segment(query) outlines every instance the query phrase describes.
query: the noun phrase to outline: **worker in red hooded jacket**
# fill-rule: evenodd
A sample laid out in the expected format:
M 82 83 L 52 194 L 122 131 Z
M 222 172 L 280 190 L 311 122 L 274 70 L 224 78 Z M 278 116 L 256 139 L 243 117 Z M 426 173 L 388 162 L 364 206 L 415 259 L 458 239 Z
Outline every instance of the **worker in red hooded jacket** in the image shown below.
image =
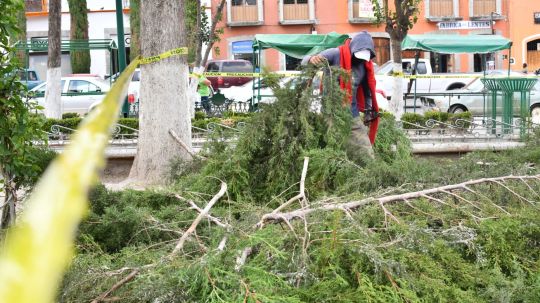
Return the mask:
M 335 48 L 328 49 L 314 56 L 305 56 L 302 62 L 303 65 L 311 64 L 318 65 L 326 59 L 331 66 L 338 66 L 349 72 L 352 77 L 351 81 L 344 81 L 341 79 L 340 84 L 342 88 L 349 92 L 350 99 L 351 111 L 353 118 L 353 129 L 351 141 L 355 144 L 364 146 L 367 150 L 367 152 L 372 158 L 373 152 L 371 146 L 375 141 L 379 120 L 379 110 L 376 98 L 376 82 L 374 72 L 374 68 L 372 60 L 375 56 L 373 39 L 368 32 L 364 31 L 358 33 L 351 39 L 346 40 L 342 46 Z

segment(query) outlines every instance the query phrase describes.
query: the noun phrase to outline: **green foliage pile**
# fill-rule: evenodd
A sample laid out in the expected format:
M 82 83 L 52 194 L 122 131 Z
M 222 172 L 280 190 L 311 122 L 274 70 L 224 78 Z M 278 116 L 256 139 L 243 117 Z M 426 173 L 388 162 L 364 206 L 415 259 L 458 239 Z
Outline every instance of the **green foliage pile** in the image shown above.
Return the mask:
M 81 229 L 77 248 L 79 252 L 65 280 L 58 302 L 89 302 L 128 274 L 128 269 L 117 273 L 118 269 L 155 264 L 152 268 L 142 271 L 135 280 L 116 291 L 113 295 L 125 302 L 242 302 L 405 302 L 536 302 L 540 291 L 539 259 L 540 215 L 537 202 L 532 205 L 501 187 L 484 184 L 472 189 L 485 194 L 481 198 L 470 193 L 459 193 L 465 199 L 474 201 L 475 206 L 450 197 L 441 197 L 447 205 L 422 199 L 385 205 L 400 223 L 390 220 L 376 203 L 362 207 L 349 218 L 342 212 L 321 212 L 307 216 L 307 226 L 301 220 L 291 221 L 292 232 L 286 225 L 272 224 L 260 229 L 253 228 L 262 214 L 270 212 L 271 208 L 227 200 L 212 209 L 212 215 L 231 225 L 233 229 L 227 230 L 205 220 L 198 226 L 196 235 L 187 243 L 181 255 L 167 262 L 163 259 L 173 248 L 181 232 L 187 229 L 198 213 L 167 192 L 110 192 L 99 186 L 91 195 L 92 211 Z M 526 199 L 538 202 L 539 181 L 530 183 L 531 189 L 517 181 L 506 184 Z M 252 253 L 241 270 L 236 269 L 237 258 L 245 247 L 252 247 Z M 209 197 L 194 192 L 194 201 L 201 206 Z M 225 235 L 229 239 L 223 252 L 216 249 Z M 509 215 L 502 212 L 490 203 L 502 206 Z M 510 161 L 510 155 L 506 155 L 504 161 Z M 333 198 L 337 203 L 343 199 Z
M 311 194 L 315 197 L 323 194 L 328 190 L 334 190 L 345 184 L 345 180 L 351 177 L 349 170 L 370 162 L 370 158 L 349 147 L 349 138 L 351 131 L 351 116 L 348 108 L 343 106 L 344 93 L 335 79 L 339 71 L 333 71 L 334 76 L 324 78 L 324 95 L 314 96 L 310 81 L 316 73 L 316 69 L 309 69 L 299 79 L 290 82 L 284 88 L 278 85 L 278 79 L 266 78 L 267 82 L 273 88 L 277 101 L 272 104 L 262 104 L 262 110 L 249 120 L 249 125 L 241 135 L 234 146 L 223 144 L 223 139 L 219 138 L 209 148 L 209 152 L 205 155 L 208 159 L 202 169 L 193 174 L 188 174 L 176 180 L 176 188 L 187 188 L 209 194 L 213 192 L 220 179 L 226 181 L 229 187 L 229 194 L 233 200 L 253 202 L 266 198 L 279 195 L 300 179 L 303 157 L 310 156 L 310 175 L 320 176 L 315 182 L 321 186 L 313 188 Z M 395 127 L 395 122 L 390 114 L 383 115 L 379 134 L 375 148 L 379 159 L 390 162 L 396 159 L 410 158 L 410 145 L 404 134 Z M 343 182 L 335 179 L 335 175 L 344 175 Z M 316 113 L 316 107 L 321 107 L 321 113 Z
M 324 83 L 325 92 L 319 100 L 323 107 L 320 115 L 311 111 L 314 99 L 308 82 L 301 81 L 283 90 L 275 86 L 276 103 L 265 107 L 252 118 L 234 147 L 224 142 L 230 138 L 221 134 L 204 150 L 205 159 L 173 163 L 171 168 L 174 184 L 169 188 L 158 191 L 132 191 L 112 192 L 101 186 L 91 192 L 91 209 L 79 232 L 77 244 L 78 254 L 66 276 L 58 298 L 58 302 L 89 302 L 110 288 L 136 268 L 140 270 L 135 279 L 114 291 L 109 298 L 127 302 L 536 302 L 540 294 L 540 179 L 487 182 L 454 191 L 454 195 L 441 192 L 432 196 L 398 201 L 382 205 L 368 198 L 411 192 L 482 178 L 511 175 L 540 175 L 540 134 L 533 134 L 528 147 L 497 153 L 471 153 L 459 159 L 416 159 L 410 155 L 410 144 L 389 114 L 383 114 L 375 150 L 376 158 L 371 161 L 356 161 L 346 152 L 351 120 L 347 109 L 342 107 L 343 95 L 335 83 Z M 305 187 L 306 199 L 303 206 L 297 201 L 283 211 L 363 200 L 359 208 L 349 211 L 319 211 L 284 222 L 268 222 L 263 226 L 257 225 L 261 218 L 297 194 L 303 159 L 310 158 Z M 211 209 L 211 215 L 227 225 L 222 227 L 207 219 L 203 219 L 178 256 L 167 258 L 184 231 L 188 229 L 198 214 L 187 201 L 203 207 L 219 189 L 221 180 L 228 184 L 227 194 Z M 244 265 L 237 265 L 243 251 L 249 251 Z M 225 238 L 224 249 L 218 249 Z

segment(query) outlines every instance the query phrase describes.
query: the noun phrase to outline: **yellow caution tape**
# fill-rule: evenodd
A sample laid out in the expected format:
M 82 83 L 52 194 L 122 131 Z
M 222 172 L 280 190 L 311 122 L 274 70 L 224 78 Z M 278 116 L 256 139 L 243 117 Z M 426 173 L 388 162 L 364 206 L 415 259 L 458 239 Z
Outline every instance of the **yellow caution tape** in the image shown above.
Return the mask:
M 219 76 L 224 77 L 260 77 L 266 75 L 263 73 L 253 73 L 255 72 L 250 73 L 246 72 L 247 73 L 233 72 L 204 72 L 203 75 L 209 77 Z M 299 73 L 295 73 L 289 72 L 291 73 L 266 73 L 269 74 L 274 75 L 282 77 L 295 77 L 300 75 Z M 194 75 L 196 74 L 191 74 Z
M 154 63 L 170 57 L 180 55 L 184 55 L 188 54 L 188 48 L 186 47 L 182 47 L 170 50 L 158 55 L 139 59 L 139 63 L 142 65 L 145 64 Z
M 56 301 L 56 293 L 62 280 L 62 274 L 71 261 L 73 254 L 73 245 L 78 225 L 88 208 L 87 195 L 90 188 L 97 180 L 97 172 L 104 164 L 104 150 L 108 143 L 111 127 L 116 121 L 120 107 L 123 101 L 132 75 L 138 62 L 134 61 L 121 74 L 100 105 L 84 119 L 68 148 L 52 162 L 35 188 L 27 203 L 26 209 L 17 225 L 9 230 L 6 242 L 0 254 L 0 302 L 35 303 L 50 303 Z
M 482 78 L 485 76 L 482 74 L 445 74 L 443 75 L 439 74 L 433 75 L 435 74 L 425 75 L 406 75 L 403 73 L 391 73 L 390 76 L 403 78 L 408 79 L 434 78 Z M 489 75 L 489 74 L 484 77 L 489 78 L 502 78 L 500 77 L 508 78 L 508 74 Z M 539 78 L 540 76 L 526 75 L 521 76 L 510 76 L 510 78 Z

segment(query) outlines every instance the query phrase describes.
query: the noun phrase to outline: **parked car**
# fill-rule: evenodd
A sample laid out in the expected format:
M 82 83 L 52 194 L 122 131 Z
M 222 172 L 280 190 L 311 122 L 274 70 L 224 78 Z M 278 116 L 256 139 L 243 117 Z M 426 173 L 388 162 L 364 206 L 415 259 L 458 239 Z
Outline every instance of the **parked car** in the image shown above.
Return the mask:
M 18 72 L 17 70 L 17 75 L 20 79 L 20 82 L 27 86 L 29 90 L 33 88 L 42 83 L 44 82 L 40 80 L 39 76 L 35 70 L 19 70 Z
M 62 113 L 76 113 L 83 115 L 90 111 L 103 100 L 105 93 L 109 91 L 110 87 L 108 83 L 96 77 L 62 77 L 61 82 L 62 96 L 61 94 L 62 108 Z M 47 82 L 44 82 L 31 90 L 30 93 L 31 98 L 37 101 L 39 105 L 45 107 L 45 100 L 44 96 Z
M 434 74 L 429 59 L 423 59 L 423 58 L 418 61 L 417 75 L 424 76 L 434 76 L 433 78 L 418 78 L 416 81 L 416 92 L 421 93 L 438 92 L 458 89 L 462 88 L 475 79 L 470 76 L 473 74 L 442 73 Z M 394 76 L 392 75 L 393 67 L 393 61 L 389 61 L 376 69 L 375 75 L 377 83 L 377 88 L 384 92 L 388 96 L 392 96 L 394 81 Z M 404 75 L 411 75 L 414 67 L 414 59 L 404 58 L 402 61 L 402 67 Z M 410 79 L 406 78 L 402 78 L 404 92 L 406 92 Z M 444 76 L 445 75 L 452 75 L 452 78 L 438 77 L 435 76 Z M 413 86 L 410 91 L 413 92 L 415 88 Z
M 253 73 L 253 66 L 251 62 L 246 60 L 209 60 L 205 68 L 205 72 L 237 73 Z M 216 90 L 220 88 L 227 88 L 232 86 L 236 86 L 243 85 L 254 78 L 251 76 L 235 76 L 231 77 L 217 76 L 208 76 L 207 79 L 211 81 L 213 89 Z
M 259 93 L 261 97 L 260 102 L 263 103 L 271 103 L 275 101 L 272 90 L 267 84 L 265 78 L 251 78 L 253 79 L 242 85 L 225 88 L 220 89 L 220 92 L 228 99 L 235 102 L 251 102 L 251 99 L 257 100 Z M 277 74 L 287 74 L 287 76 L 280 79 L 279 84 L 281 87 L 285 87 L 288 82 L 294 79 L 294 76 L 290 75 L 300 75 L 302 72 L 292 71 L 288 71 L 284 72 L 278 71 Z
M 436 105 L 441 111 L 446 111 L 452 113 L 456 113 L 469 111 L 474 115 L 484 115 L 484 94 L 485 96 L 488 108 L 491 108 L 491 97 L 485 88 L 480 77 L 468 84 L 464 89 L 453 91 L 451 96 L 445 96 L 433 97 Z M 530 92 L 530 105 L 529 109 L 534 123 L 540 123 L 540 82 L 537 82 Z M 518 91 L 514 95 L 514 112 L 517 116 L 519 112 L 521 95 Z M 508 71 L 493 71 L 488 75 L 506 75 Z M 523 73 L 511 72 L 510 77 L 523 77 Z M 502 114 L 502 106 L 497 107 L 497 114 Z M 498 103 L 502 105 L 502 95 L 498 97 Z M 490 110 L 486 110 L 488 115 L 492 112 Z M 477 95 L 465 95 L 474 93 Z

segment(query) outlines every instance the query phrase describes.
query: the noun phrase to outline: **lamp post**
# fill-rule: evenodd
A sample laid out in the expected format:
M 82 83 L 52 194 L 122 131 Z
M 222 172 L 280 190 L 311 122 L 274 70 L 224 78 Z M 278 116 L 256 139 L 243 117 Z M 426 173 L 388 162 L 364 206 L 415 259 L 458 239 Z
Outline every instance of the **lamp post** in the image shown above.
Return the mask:
M 116 15 L 117 29 L 118 51 L 118 68 L 119 68 L 118 72 L 121 73 L 126 67 L 126 61 L 125 42 L 123 18 L 123 9 L 121 0 L 116 0 Z M 129 112 L 129 104 L 126 98 L 122 107 L 122 113 L 124 117 L 127 117 Z

